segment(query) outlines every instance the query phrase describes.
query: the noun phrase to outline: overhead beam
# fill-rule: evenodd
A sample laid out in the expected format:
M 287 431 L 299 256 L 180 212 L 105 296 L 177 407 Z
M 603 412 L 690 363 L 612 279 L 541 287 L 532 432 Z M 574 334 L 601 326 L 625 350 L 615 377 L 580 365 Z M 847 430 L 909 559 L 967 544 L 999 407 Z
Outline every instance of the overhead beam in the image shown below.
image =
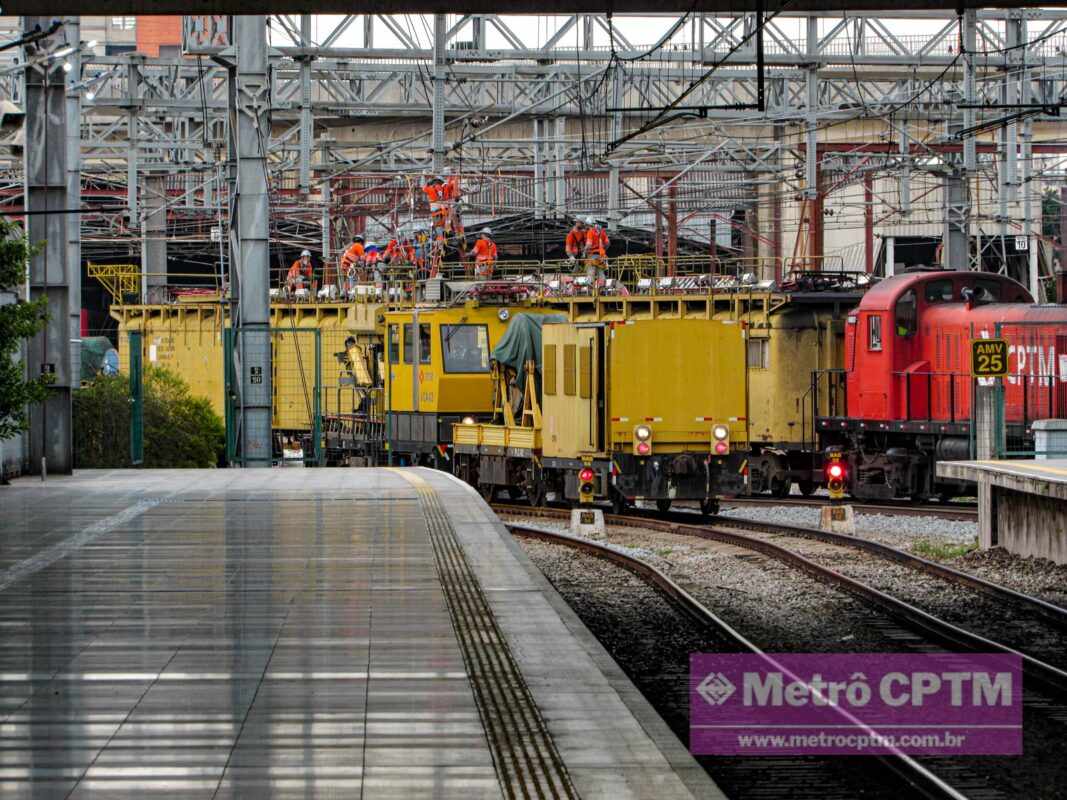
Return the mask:
M 604 12 L 604 3 L 593 0 L 503 0 L 464 0 L 455 4 L 446 4 L 438 0 L 382 0 L 375 7 L 376 14 L 421 13 L 524 14 L 549 15 Z M 4 14 L 21 15 L 29 11 L 47 15 L 178 15 L 190 12 L 188 0 L 14 0 L 4 6 Z M 891 4 L 884 0 L 796 0 L 788 5 L 790 12 L 807 11 L 827 13 L 872 10 L 955 10 L 959 8 L 1028 7 L 1034 4 L 1023 0 L 999 0 L 995 3 L 972 0 L 901 0 Z M 721 13 L 735 11 L 756 11 L 758 0 L 700 0 L 695 4 L 686 0 L 667 0 L 653 4 L 646 0 L 614 0 L 612 7 L 615 13 L 682 12 Z M 196 5 L 196 11 L 206 14 L 239 15 L 293 13 L 293 0 L 204 0 Z M 351 14 L 353 6 L 345 0 L 317 0 L 314 11 L 319 14 Z M 770 13 L 776 7 L 772 2 L 766 9 Z

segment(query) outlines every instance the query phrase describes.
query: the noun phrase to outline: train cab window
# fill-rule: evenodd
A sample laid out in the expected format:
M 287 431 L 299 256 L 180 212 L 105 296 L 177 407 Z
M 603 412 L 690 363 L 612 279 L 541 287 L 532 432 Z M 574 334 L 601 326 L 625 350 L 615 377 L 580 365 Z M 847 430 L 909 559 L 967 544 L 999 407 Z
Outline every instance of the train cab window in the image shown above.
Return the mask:
M 429 323 L 419 323 L 419 364 L 431 364 L 431 335 Z M 413 363 L 413 353 L 414 341 L 412 324 L 404 324 L 404 340 L 403 347 L 405 364 Z
M 998 281 L 993 281 L 985 279 L 976 279 L 974 287 L 974 301 L 976 304 L 993 303 L 1001 302 L 1001 296 L 1002 284 Z
M 878 351 L 882 350 L 882 317 L 873 314 L 868 317 L 868 349 L 874 351 Z
M 441 325 L 441 341 L 444 371 L 448 373 L 485 373 L 489 371 L 489 355 L 490 351 L 487 326 L 476 324 L 458 324 L 456 325 Z
M 925 286 L 924 293 L 924 297 L 927 304 L 946 303 L 954 301 L 954 294 L 953 281 L 949 279 L 929 281 Z
M 399 325 L 395 324 L 389 325 L 388 359 L 390 364 L 399 364 Z
M 915 290 L 911 289 L 903 294 L 898 300 L 895 309 L 895 330 L 898 337 L 912 337 L 917 331 L 917 299 Z

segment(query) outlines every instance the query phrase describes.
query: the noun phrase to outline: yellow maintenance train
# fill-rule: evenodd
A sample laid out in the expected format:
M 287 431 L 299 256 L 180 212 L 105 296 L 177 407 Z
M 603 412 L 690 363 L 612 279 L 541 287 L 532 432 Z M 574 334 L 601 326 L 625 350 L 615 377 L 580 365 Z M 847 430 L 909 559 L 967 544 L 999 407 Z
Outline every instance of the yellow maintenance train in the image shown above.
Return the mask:
M 430 465 L 454 471 L 487 493 L 502 490 L 538 501 L 551 494 L 581 500 L 591 497 L 624 503 L 640 497 L 666 504 L 675 499 L 698 500 L 710 509 L 719 495 L 813 489 L 822 477 L 814 458 L 813 416 L 830 414 L 839 398 L 826 391 L 813 395 L 813 374 L 842 366 L 844 320 L 863 290 L 844 274 L 777 288 L 723 281 L 693 289 L 660 284 L 631 293 L 555 295 L 544 286 L 514 281 L 437 286 L 435 301 L 382 303 L 369 292 L 357 301 L 272 304 L 274 426 L 279 454 L 285 440 L 301 439 L 309 462 L 358 465 L 382 463 Z M 226 308 L 217 302 L 114 306 L 120 330 L 120 362 L 128 363 L 128 331 L 140 331 L 144 362 L 173 368 L 223 414 L 226 404 Z M 541 347 L 543 393 L 525 392 L 525 364 L 507 374 L 490 356 L 516 319 L 551 315 Z M 647 454 L 638 439 L 647 431 Z

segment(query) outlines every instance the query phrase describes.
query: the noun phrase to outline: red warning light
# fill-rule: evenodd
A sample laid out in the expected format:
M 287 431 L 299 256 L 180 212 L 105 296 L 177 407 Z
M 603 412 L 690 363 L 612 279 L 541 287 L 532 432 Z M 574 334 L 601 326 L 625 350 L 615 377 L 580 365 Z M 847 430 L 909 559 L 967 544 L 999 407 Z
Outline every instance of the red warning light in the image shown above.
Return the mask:
M 581 470 L 578 475 L 579 481 L 583 483 L 589 483 L 593 481 L 595 477 L 595 474 L 593 470 L 587 467 Z
M 827 471 L 830 478 L 835 479 L 841 479 L 844 475 L 844 469 L 842 465 L 838 463 L 833 463 L 828 467 Z
M 643 456 L 650 454 L 651 448 L 648 442 L 643 441 L 637 443 L 636 448 L 636 453 Z
M 716 443 L 714 447 L 716 454 L 720 455 L 724 455 L 729 451 L 729 446 L 726 442 L 720 441 Z

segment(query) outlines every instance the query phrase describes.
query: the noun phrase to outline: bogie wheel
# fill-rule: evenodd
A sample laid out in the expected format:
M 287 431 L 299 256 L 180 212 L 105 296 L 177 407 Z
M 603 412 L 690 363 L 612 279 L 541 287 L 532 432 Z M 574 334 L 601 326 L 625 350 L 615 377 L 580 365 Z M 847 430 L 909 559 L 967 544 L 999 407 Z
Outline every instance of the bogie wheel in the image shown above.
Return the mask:
M 701 513 L 706 516 L 712 516 L 718 514 L 720 509 L 718 500 L 713 498 L 709 498 L 701 501 L 700 506 Z
M 657 509 L 662 513 L 666 513 L 670 510 L 672 501 L 668 498 L 666 499 L 658 499 L 655 501 Z
M 806 497 L 813 495 L 816 489 L 815 482 L 808 480 L 803 480 L 798 482 L 798 487 L 802 495 Z
M 781 499 L 789 496 L 791 488 L 791 481 L 787 478 L 779 478 L 773 480 L 771 484 L 771 490 L 774 497 Z

